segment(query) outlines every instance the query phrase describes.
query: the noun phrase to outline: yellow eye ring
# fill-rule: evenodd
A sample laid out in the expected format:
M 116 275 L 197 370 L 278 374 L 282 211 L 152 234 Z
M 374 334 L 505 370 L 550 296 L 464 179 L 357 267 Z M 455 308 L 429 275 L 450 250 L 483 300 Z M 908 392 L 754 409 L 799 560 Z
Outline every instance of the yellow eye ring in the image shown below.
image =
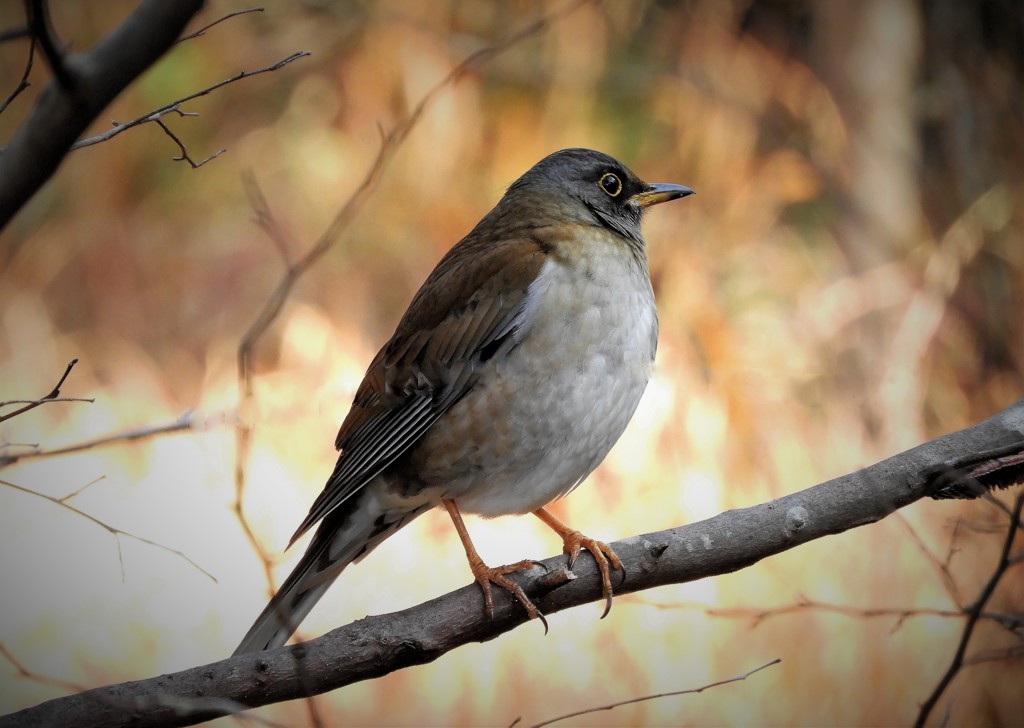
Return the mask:
M 622 191 L 623 185 L 619 177 L 612 173 L 606 173 L 599 180 L 598 185 L 605 193 L 614 198 L 618 196 Z

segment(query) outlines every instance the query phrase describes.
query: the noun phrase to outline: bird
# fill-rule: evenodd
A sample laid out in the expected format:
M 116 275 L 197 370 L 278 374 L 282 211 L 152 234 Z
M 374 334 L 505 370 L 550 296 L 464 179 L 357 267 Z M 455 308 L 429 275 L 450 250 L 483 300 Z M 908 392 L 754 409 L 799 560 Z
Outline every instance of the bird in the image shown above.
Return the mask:
M 606 615 L 612 600 L 611 570 L 625 572 L 620 559 L 606 543 L 584 536 L 555 517 L 545 506 L 576 488 L 605 457 L 634 414 L 651 373 L 657 345 L 658 320 L 641 220 L 646 208 L 695 193 L 684 185 L 644 182 L 617 159 L 596 150 L 574 148 L 551 153 L 511 184 L 493 209 L 440 260 L 413 298 L 392 336 L 371 361 L 335 441 L 339 456 L 329 479 L 287 546 L 317 526 L 305 553 L 242 640 L 234 655 L 283 646 L 342 571 L 424 512 L 440 506 L 447 511 L 460 538 L 489 616 L 493 614 L 492 584 L 510 592 L 532 618 L 545 618 L 509 574 L 539 564 L 531 559 L 497 567 L 487 567 L 475 549 L 461 515 L 466 512 L 489 517 L 533 513 L 561 537 L 570 569 L 585 548 L 600 568 Z

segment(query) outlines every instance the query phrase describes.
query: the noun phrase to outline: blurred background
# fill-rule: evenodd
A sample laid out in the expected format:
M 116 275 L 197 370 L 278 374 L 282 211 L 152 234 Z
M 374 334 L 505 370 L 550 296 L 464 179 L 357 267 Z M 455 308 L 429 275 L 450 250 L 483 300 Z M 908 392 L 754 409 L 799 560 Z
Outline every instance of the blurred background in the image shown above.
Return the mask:
M 300 49 L 312 56 L 185 104 L 197 117 L 165 119 L 197 161 L 227 146 L 227 153 L 196 170 L 170 159 L 179 151 L 154 124 L 75 152 L 0 237 L 0 401 L 43 396 L 71 358 L 80 358 L 62 393 L 95 401 L 50 404 L 0 425 L 1 453 L 53 448 L 193 414 L 193 430 L 9 466 L 0 479 L 58 499 L 89 487 L 65 501 L 102 522 L 186 555 L 216 580 L 167 550 L 110 531 L 49 501 L 0 485 L 0 644 L 34 679 L 0 656 L 0 713 L 88 687 L 182 669 L 227 657 L 269 596 L 264 569 L 234 510 L 235 423 L 253 427 L 243 509 L 280 583 L 302 551 L 281 551 L 334 465 L 333 437 L 365 368 L 436 261 L 497 201 L 506 186 L 545 154 L 570 145 L 606 150 L 648 180 L 690 185 L 698 196 L 651 212 L 645 226 L 662 326 L 655 376 L 629 429 L 601 468 L 553 511 L 589 535 L 609 541 L 687 523 L 799 490 L 988 417 L 1024 394 L 1024 13 L 1016 1 L 613 1 L 582 5 L 441 90 L 393 159 L 371 198 L 334 247 L 302 280 L 254 353 L 254 397 L 239 411 L 236 347 L 283 274 L 281 253 L 255 223 L 242 179 L 252 174 L 272 208 L 293 259 L 309 249 L 365 174 L 389 130 L 463 58 L 567 4 L 441 0 L 429 3 L 309 0 L 234 18 L 176 47 L 100 116 L 93 134 L 245 70 L 266 66 Z M 952 658 L 964 621 L 947 613 L 973 601 L 996 562 L 1006 519 L 989 504 L 925 501 L 881 522 L 806 545 L 724 577 L 620 597 L 604 622 L 597 604 L 551 616 L 549 636 L 535 623 L 421 666 L 315 698 L 326 723 L 358 725 L 510 725 L 734 676 L 779 656 L 784 662 L 741 683 L 584 716 L 563 725 L 886 725 L 910 723 Z M 302 626 L 306 639 L 363 616 L 403 609 L 470 582 L 464 555 L 447 515 L 436 511 L 415 522 L 345 574 Z M 1020 656 L 965 668 L 934 715 L 957 724 L 1022 724 L 1024 665 Z M 487 563 L 557 554 L 558 540 L 535 518 L 506 518 L 467 524 Z M 135 5 L 52 0 L 53 26 L 74 51 L 89 48 Z M 3 144 L 21 123 L 50 73 L 37 56 L 30 89 L 0 116 Z M 0 44 L 0 96 L 14 90 L 25 65 L 27 42 Z M 1018 565 L 989 604 L 992 612 L 1024 612 L 1024 575 Z M 1019 636 L 983 621 L 967 654 L 1019 647 Z M 261 709 L 258 714 L 291 726 L 310 720 L 302 701 Z M 237 0 L 211 0 L 192 28 L 250 6 Z M 807 599 L 851 609 L 848 613 L 806 607 L 754 616 Z M 22 23 L 21 2 L 0 0 L 4 26 Z M 927 611 L 900 618 L 861 613 L 874 607 Z

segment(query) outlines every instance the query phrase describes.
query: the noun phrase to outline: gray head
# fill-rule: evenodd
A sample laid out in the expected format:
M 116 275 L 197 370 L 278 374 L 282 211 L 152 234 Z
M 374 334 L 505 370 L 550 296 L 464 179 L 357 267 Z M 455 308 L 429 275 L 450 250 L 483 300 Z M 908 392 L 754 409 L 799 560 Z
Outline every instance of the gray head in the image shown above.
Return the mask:
M 690 188 L 674 184 L 646 183 L 620 162 L 606 154 L 590 149 L 574 148 L 559 151 L 545 157 L 509 187 L 505 199 L 518 204 L 552 206 L 562 215 L 568 214 L 581 221 L 603 226 L 641 244 L 640 224 L 643 211 L 653 205 L 687 196 L 695 192 Z

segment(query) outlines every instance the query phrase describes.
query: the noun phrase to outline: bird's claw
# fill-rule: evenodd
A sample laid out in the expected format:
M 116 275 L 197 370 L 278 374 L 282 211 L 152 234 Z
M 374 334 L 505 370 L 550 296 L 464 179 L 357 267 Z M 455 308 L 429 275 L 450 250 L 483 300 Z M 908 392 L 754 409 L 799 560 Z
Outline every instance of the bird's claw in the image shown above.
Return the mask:
M 489 567 L 482 563 L 476 564 L 471 564 L 475 578 L 483 593 L 485 612 L 489 619 L 493 619 L 493 600 L 491 588 L 491 584 L 495 584 L 509 592 L 524 608 L 530 619 L 538 618 L 544 627 L 545 635 L 548 633 L 549 625 L 544 615 L 533 603 L 519 584 L 509 579 L 506 575 L 517 571 L 528 570 L 538 565 L 548 572 L 548 567 L 542 563 L 534 560 L 525 560 L 516 563 L 497 567 Z
M 612 606 L 613 594 L 610 571 L 613 569 L 622 572 L 621 584 L 625 579 L 625 569 L 620 559 L 606 543 L 583 536 L 579 531 L 572 530 L 563 534 L 564 546 L 564 552 L 568 557 L 568 567 L 572 569 L 580 553 L 584 548 L 592 554 L 600 572 L 602 585 L 602 595 L 607 603 L 600 619 L 607 616 Z

